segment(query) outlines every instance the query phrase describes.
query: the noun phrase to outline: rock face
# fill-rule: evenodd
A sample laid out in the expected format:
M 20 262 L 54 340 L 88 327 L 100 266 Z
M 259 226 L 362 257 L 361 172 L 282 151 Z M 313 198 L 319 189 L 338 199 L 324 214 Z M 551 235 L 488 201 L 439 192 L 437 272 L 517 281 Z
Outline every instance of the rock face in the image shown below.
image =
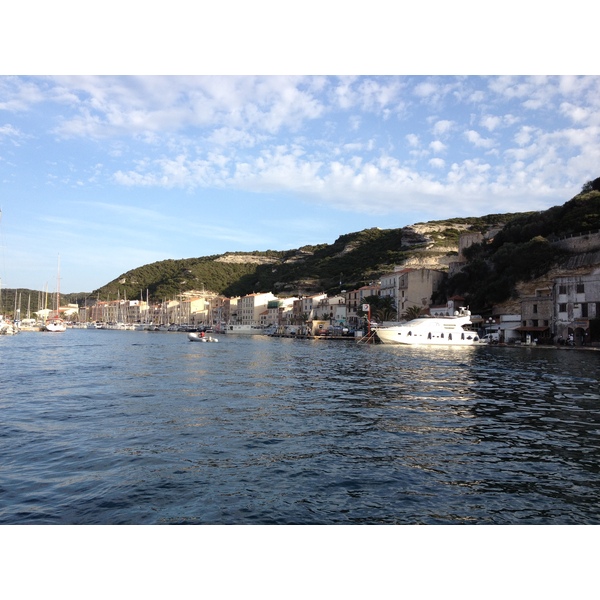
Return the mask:
M 402 229 L 402 244 L 407 247 L 420 246 L 411 249 L 415 254 L 404 261 L 400 266 L 408 268 L 423 268 L 435 270 L 448 271 L 451 263 L 456 262 L 459 248 L 458 242 L 449 237 L 447 242 L 442 246 L 438 245 L 440 241 L 444 242 L 444 232 L 450 229 L 454 231 L 466 231 L 470 228 L 468 224 L 454 223 L 450 225 L 446 225 L 439 223 L 409 225 Z M 437 234 L 435 241 L 431 234 Z
M 456 262 L 456 255 L 449 255 L 445 253 L 430 252 L 424 253 L 410 258 L 402 262 L 401 267 L 420 269 L 422 268 L 435 270 L 448 271 L 451 263 Z
M 226 254 L 214 260 L 216 262 L 238 264 L 269 264 L 278 263 L 277 259 L 264 256 L 258 256 L 250 254 Z

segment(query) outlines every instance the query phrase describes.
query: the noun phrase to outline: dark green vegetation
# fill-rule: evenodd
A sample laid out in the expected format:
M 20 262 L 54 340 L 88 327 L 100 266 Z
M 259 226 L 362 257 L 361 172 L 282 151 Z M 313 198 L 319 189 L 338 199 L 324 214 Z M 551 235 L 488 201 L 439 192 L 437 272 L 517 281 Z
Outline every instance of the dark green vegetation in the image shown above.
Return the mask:
M 521 281 L 528 281 L 542 276 L 552 268 L 568 258 L 570 254 L 551 243 L 561 238 L 600 229 L 600 178 L 584 185 L 582 192 L 567 203 L 537 213 L 525 214 L 510 220 L 489 244 L 475 244 L 464 252 L 469 262 L 461 272 L 446 280 L 433 299 L 434 303 L 443 303 L 449 297 L 456 294 L 464 296 L 473 310 L 481 311 L 515 296 L 515 285 Z
M 61 295 L 61 304 L 77 302 L 81 305 L 93 303 L 96 299 L 105 300 L 146 298 L 146 290 L 151 301 L 172 299 L 189 290 L 206 290 L 229 296 L 268 291 L 282 295 L 294 295 L 318 292 L 336 293 L 343 289 L 351 290 L 376 280 L 415 254 L 456 254 L 459 236 L 466 231 L 485 232 L 501 227 L 491 243 L 473 245 L 464 252 L 469 262 L 461 272 L 445 281 L 439 292 L 432 300 L 435 304 L 444 303 L 449 296 L 460 295 L 465 297 L 473 311 L 482 311 L 514 295 L 516 282 L 530 280 L 543 275 L 554 265 L 566 258 L 567 254 L 551 243 L 558 238 L 600 229 L 600 178 L 584 184 L 581 193 L 565 204 L 536 213 L 495 214 L 474 218 L 458 218 L 426 223 L 428 229 L 441 228 L 422 237 L 410 229 L 369 229 L 340 236 L 333 244 L 324 244 L 287 251 L 260 251 L 156 262 L 129 271 L 99 289 L 87 294 Z M 17 289 L 21 299 L 21 317 L 25 316 L 29 295 L 31 313 L 37 310 L 41 292 Z M 3 290 L 1 301 L 4 314 L 11 314 L 15 303 L 15 290 Z M 241 262 L 222 262 L 223 257 L 237 259 Z M 248 256 L 262 264 L 246 261 Z M 48 298 L 48 305 L 52 307 L 52 297 Z M 381 311 L 388 311 L 392 307 L 382 307 Z
M 20 315 L 21 319 L 26 318 L 28 308 L 32 318 L 35 318 L 34 312 L 46 308 L 53 310 L 55 305 L 55 294 L 52 292 L 45 293 L 38 290 L 32 290 L 23 288 L 15 289 L 8 288 L 0 290 L 0 314 L 8 317 L 12 319 L 15 311 L 15 307 L 20 308 Z M 89 297 L 89 293 L 83 293 L 61 294 L 61 307 L 70 304 L 77 304 L 83 307 L 86 297 Z M 90 298 L 88 305 L 92 302 Z

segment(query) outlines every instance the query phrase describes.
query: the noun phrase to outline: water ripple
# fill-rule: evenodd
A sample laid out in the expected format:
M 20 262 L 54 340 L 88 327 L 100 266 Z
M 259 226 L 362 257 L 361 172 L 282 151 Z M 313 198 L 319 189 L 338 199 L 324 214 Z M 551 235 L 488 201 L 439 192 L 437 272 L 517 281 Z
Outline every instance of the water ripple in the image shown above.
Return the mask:
M 3 359 L 0 434 L 0 523 L 329 524 L 581 524 L 600 523 L 600 366 L 595 353 L 493 348 L 411 348 L 226 336 L 219 344 L 190 344 L 179 334 L 72 330 L 61 336 L 24 334 L 0 342 Z

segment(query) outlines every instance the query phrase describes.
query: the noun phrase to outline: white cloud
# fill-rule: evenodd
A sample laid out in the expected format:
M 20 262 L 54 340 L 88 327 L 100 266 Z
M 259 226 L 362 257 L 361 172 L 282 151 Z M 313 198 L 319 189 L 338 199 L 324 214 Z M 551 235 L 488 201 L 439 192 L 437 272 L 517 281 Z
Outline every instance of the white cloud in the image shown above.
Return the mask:
M 22 132 L 10 124 L 5 124 L 7 125 L 0 126 L 0 143 L 3 138 L 12 140 L 13 142 L 17 142 L 17 140 L 23 136 Z
M 434 83 L 430 81 L 417 84 L 414 89 L 414 94 L 419 97 L 424 98 L 428 98 L 436 96 L 439 94 L 439 87 Z
M 438 140 L 437 140 L 430 142 L 429 146 L 433 152 L 438 153 L 444 152 L 447 148 L 445 144 Z
M 433 135 L 438 136 L 444 135 L 448 133 L 452 130 L 455 125 L 453 121 L 447 120 L 439 120 L 434 124 L 433 129 Z
M 589 122 L 590 118 L 590 112 L 589 108 L 575 105 L 568 102 L 563 102 L 560 106 L 560 113 L 568 117 L 572 122 L 577 123 L 582 123 Z
M 491 132 L 498 128 L 502 124 L 502 120 L 499 116 L 491 115 L 486 115 L 481 118 L 480 122 L 481 126 L 486 128 Z
M 442 169 L 444 168 L 446 164 L 444 160 L 440 158 L 433 158 L 428 161 L 430 166 L 431 166 L 436 169 Z
M 148 132 L 174 132 L 190 126 L 201 128 L 229 127 L 233 128 L 250 127 L 272 133 L 283 129 L 297 130 L 304 122 L 323 116 L 324 106 L 313 90 L 321 87 L 312 79 L 297 77 L 228 77 L 155 77 L 147 78 L 125 77 L 97 77 L 57 78 L 58 84 L 74 88 L 70 97 L 77 114 L 59 125 L 55 131 L 64 136 L 82 136 L 99 138 L 119 134 L 139 135 Z
M 523 146 L 529 143 L 533 137 L 536 132 L 536 129 L 530 126 L 522 126 L 519 130 L 514 136 L 515 141 L 519 146 Z
M 465 133 L 465 137 L 470 143 L 479 148 L 483 148 L 488 149 L 494 147 L 494 141 L 489 138 L 484 138 L 477 132 L 473 130 L 469 130 Z
M 414 134 L 409 134 L 405 136 L 405 137 L 410 147 L 415 147 L 415 148 L 420 146 L 420 140 L 418 135 Z
M 211 132 L 207 139 L 210 143 L 220 147 L 236 146 L 243 148 L 251 148 L 255 146 L 259 143 L 266 140 L 266 136 L 258 136 L 254 135 L 248 131 L 229 127 L 220 127 Z

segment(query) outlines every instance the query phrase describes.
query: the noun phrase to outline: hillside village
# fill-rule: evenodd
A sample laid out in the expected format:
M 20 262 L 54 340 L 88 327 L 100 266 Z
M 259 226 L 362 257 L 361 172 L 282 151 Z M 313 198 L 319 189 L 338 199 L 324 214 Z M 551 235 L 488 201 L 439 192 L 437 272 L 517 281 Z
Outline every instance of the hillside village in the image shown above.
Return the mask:
M 451 297 L 446 304 L 433 304 L 430 300 L 446 277 L 461 270 L 466 263 L 464 252 L 469 246 L 486 240 L 486 234 L 466 233 L 460 236 L 458 255 L 447 265 L 411 266 L 401 265 L 371 284 L 332 295 L 323 293 L 295 296 L 279 297 L 271 292 L 256 293 L 230 298 L 210 292 L 190 291 L 173 300 L 154 304 L 139 300 L 100 301 L 88 309 L 79 309 L 80 320 L 119 323 L 146 323 L 161 326 L 213 327 L 218 330 L 243 326 L 271 332 L 277 331 L 301 334 L 342 331 L 365 330 L 368 313 L 362 309 L 367 304 L 373 308 L 371 320 L 380 324 L 389 324 L 379 306 L 397 307 L 397 315 L 415 315 L 415 307 L 421 314 L 442 315 L 464 303 L 464 297 Z M 575 344 L 600 345 L 600 230 L 559 240 L 555 243 L 570 249 L 574 256 L 565 267 L 555 269 L 544 277 L 520 285 L 518 298 L 496 306 L 487 314 L 473 316 L 472 321 L 488 333 L 497 333 L 499 342 L 513 343 L 536 340 L 540 344 L 559 343 L 573 335 Z
M 570 202 L 544 212 L 416 224 L 399 230 L 368 230 L 342 237 L 333 246 L 309 247 L 285 253 L 235 253 L 195 260 L 205 269 L 242 268 L 230 275 L 247 281 L 246 286 L 272 286 L 269 290 L 232 294 L 203 290 L 182 290 L 168 300 L 154 301 L 140 289 L 140 300 L 127 299 L 126 285 L 139 287 L 143 277 L 136 271 L 123 275 L 104 290 L 113 290 L 113 299 L 97 299 L 60 307 L 62 315 L 79 323 L 110 323 L 120 327 L 186 328 L 243 329 L 284 334 L 346 333 L 363 332 L 372 324 L 387 324 L 421 315 L 450 314 L 460 306 L 469 306 L 475 314 L 472 320 L 482 333 L 489 333 L 497 342 L 550 344 L 572 339 L 576 345 L 600 345 L 600 179 L 595 180 Z M 164 261 L 171 271 L 176 266 L 193 283 L 193 266 L 185 262 L 180 266 Z M 359 263 L 363 266 L 350 277 L 340 272 L 338 282 L 330 273 L 342 268 L 347 270 Z M 51 309 L 37 310 L 36 317 L 46 319 Z M 373 279 L 347 286 L 362 275 Z M 400 259 L 385 269 L 388 257 Z M 164 271 L 151 264 L 161 278 Z M 316 291 L 320 285 L 329 289 Z M 186 282 L 177 276 L 182 287 Z

